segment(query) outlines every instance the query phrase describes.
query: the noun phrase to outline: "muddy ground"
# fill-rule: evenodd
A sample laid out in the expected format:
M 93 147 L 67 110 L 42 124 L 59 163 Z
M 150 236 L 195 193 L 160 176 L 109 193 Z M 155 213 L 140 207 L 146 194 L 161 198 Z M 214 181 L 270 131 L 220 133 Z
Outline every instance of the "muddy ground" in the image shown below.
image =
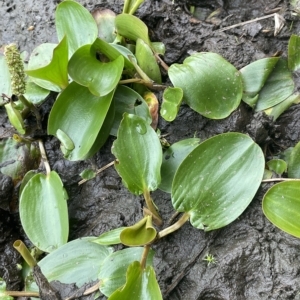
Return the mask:
M 164 299 L 175 300 L 187 300 L 300 299 L 300 240 L 281 231 L 268 222 L 262 212 L 261 206 L 262 196 L 270 185 L 262 186 L 253 201 L 240 218 L 225 228 L 213 232 L 205 233 L 187 224 L 177 232 L 167 237 L 155 246 L 155 268 Z M 167 64 L 183 61 L 190 51 L 212 51 L 221 54 L 239 69 L 249 63 L 280 51 L 286 56 L 288 39 L 292 33 L 299 33 L 300 26 L 299 17 L 292 16 L 289 1 L 267 0 L 220 0 L 202 1 L 168 0 L 154 1 L 147 0 L 137 14 L 149 25 L 152 40 L 165 42 L 167 51 L 164 58 Z M 69 211 L 71 223 L 70 239 L 98 234 L 117 227 L 131 225 L 142 217 L 142 199 L 132 195 L 122 186 L 121 180 L 113 168 L 106 170 L 103 174 L 81 186 L 76 185 L 80 178 L 78 174 L 87 167 L 100 167 L 114 159 L 110 151 L 113 138 L 109 140 L 102 150 L 91 159 L 83 162 L 71 162 L 64 160 L 59 149 L 59 144 L 55 138 L 49 136 L 45 141 L 46 150 L 52 168 L 59 173 L 69 194 Z M 230 131 L 237 131 L 250 134 L 262 147 L 267 147 L 269 154 L 278 152 L 296 144 L 300 139 L 300 107 L 295 105 L 285 112 L 275 123 L 261 114 L 256 114 L 246 105 L 242 104 L 228 119 L 218 121 L 206 119 L 183 105 L 176 120 L 170 124 L 160 119 L 159 126 L 162 134 L 169 134 L 168 138 L 171 143 L 184 138 L 196 136 L 205 139 L 219 133 Z M 18 42 L 21 50 L 32 51 L 34 47 L 43 42 L 56 42 L 54 22 L 54 10 L 58 0 L 0 0 L 0 43 Z M 4 277 L 10 290 L 17 290 L 23 287 L 15 265 L 20 259 L 12 248 L 13 240 L 20 239 L 27 240 L 21 229 L 17 212 L 0 209 L 0 277 Z M 274 24 L 273 18 L 223 32 L 217 32 L 220 28 L 266 15 L 272 8 L 282 7 L 278 12 L 286 19 L 286 26 L 275 38 L 273 34 Z M 191 3 L 203 8 L 206 16 L 220 7 L 222 12 L 211 22 L 199 21 L 186 12 Z M 173 213 L 169 195 L 158 191 L 152 194 L 163 216 L 166 221 Z M 81 1 L 90 10 L 99 7 L 111 8 L 117 13 L 121 12 L 123 0 Z M 0 197 L 11 196 L 13 192 L 9 178 L 0 175 L 0 188 L 6 192 Z M 208 266 L 203 257 L 208 253 L 213 254 L 217 260 L 216 264 Z M 9 126 L 2 108 L 0 108 L 0 124 L 4 127 Z M 49 106 L 48 101 L 41 109 L 46 119 Z M 34 26 L 34 30 L 28 30 L 29 26 Z

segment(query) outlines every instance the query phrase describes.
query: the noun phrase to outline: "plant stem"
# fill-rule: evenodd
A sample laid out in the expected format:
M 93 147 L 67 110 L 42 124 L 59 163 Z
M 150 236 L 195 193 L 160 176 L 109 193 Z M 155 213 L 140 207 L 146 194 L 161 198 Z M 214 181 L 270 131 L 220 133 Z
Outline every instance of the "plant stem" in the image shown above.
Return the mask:
M 160 57 L 159 54 L 158 54 L 154 52 L 154 54 L 159 64 L 167 71 L 168 71 L 169 67 Z
M 40 297 L 39 293 L 35 292 L 19 291 L 5 291 L 4 293 L 9 296 L 16 297 L 34 297 L 38 298 Z
M 37 141 L 39 142 L 39 147 L 41 154 L 42 160 L 44 164 L 46 170 L 46 174 L 49 175 L 51 171 L 51 170 L 47 157 L 44 146 L 42 140 Z
M 188 213 L 184 213 L 177 222 L 161 231 L 158 234 L 157 239 L 159 239 L 177 230 L 184 225 L 186 221 L 190 218 L 190 215 Z
M 113 165 L 114 165 L 114 161 L 113 161 L 109 163 L 96 171 L 96 175 L 97 175 L 106 169 Z M 77 185 L 80 185 L 86 182 L 87 181 L 89 180 L 87 179 L 83 179 L 77 183 L 79 184 Z
M 128 13 L 129 3 L 130 5 L 131 0 L 125 0 L 122 13 Z
M 150 248 L 150 245 L 146 245 L 145 244 L 144 249 L 140 263 L 143 270 L 144 268 L 145 270 L 147 258 Z
M 33 113 L 36 118 L 38 129 L 40 129 L 42 128 L 41 123 L 41 118 L 40 114 L 38 110 L 35 106 L 35 105 L 30 102 L 22 95 L 17 98 L 25 105 L 23 106 L 25 106 L 29 108 L 32 113 Z
M 130 9 L 129 14 L 132 14 L 133 15 L 139 7 L 144 1 L 145 0 L 136 0 L 136 1 L 133 7 Z
M 154 83 L 154 82 L 145 81 L 144 79 L 138 78 L 133 78 L 129 79 L 121 80 L 120 79 L 119 84 L 121 84 L 136 83 L 145 85 L 146 86 L 150 89 L 155 90 L 163 90 L 168 87 L 163 85 L 162 85 Z
M 152 220 L 158 220 L 158 222 L 155 222 L 156 225 L 161 226 L 163 222 L 160 216 L 157 211 L 156 207 L 154 206 L 152 198 L 151 198 L 149 190 L 145 190 L 144 193 L 143 193 L 147 208 L 151 211 L 150 212 L 156 217 Z
M 273 182 L 288 181 L 300 181 L 300 179 L 294 178 L 273 178 L 271 179 L 267 179 L 260 181 L 263 183 Z
M 37 264 L 36 260 L 35 260 L 26 246 L 21 240 L 16 240 L 13 245 L 14 248 L 18 251 L 29 266 L 31 268 L 32 268 L 37 265 Z

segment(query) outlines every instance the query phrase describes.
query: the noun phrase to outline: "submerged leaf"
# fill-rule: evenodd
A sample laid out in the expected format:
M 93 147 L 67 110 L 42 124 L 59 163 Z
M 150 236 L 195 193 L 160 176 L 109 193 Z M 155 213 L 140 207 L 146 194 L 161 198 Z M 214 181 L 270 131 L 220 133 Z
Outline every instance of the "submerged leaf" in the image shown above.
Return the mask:
M 174 64 L 169 68 L 168 73 L 171 81 L 175 87 L 180 87 L 183 91 L 183 99 L 191 108 L 207 118 L 216 119 L 221 119 L 230 115 L 239 105 L 242 97 L 242 82 L 240 74 L 235 67 L 218 54 L 212 53 L 205 53 L 204 52 L 194 54 L 184 60 L 183 64 Z
M 230 132 L 218 135 L 205 141 L 196 147 L 183 161 L 180 165 L 175 175 L 172 186 L 172 202 L 175 209 L 180 212 L 187 212 L 190 216 L 190 222 L 194 227 L 208 231 L 223 227 L 235 220 L 246 208 L 250 203 L 259 187 L 263 176 L 265 163 L 263 153 L 259 146 L 248 136 L 243 134 Z
M 300 238 L 300 200 L 299 196 L 300 192 L 300 181 L 289 181 L 283 182 L 276 184 L 268 190 L 263 199 L 262 205 L 263 211 L 268 220 L 276 226 L 282 230 L 296 237 Z

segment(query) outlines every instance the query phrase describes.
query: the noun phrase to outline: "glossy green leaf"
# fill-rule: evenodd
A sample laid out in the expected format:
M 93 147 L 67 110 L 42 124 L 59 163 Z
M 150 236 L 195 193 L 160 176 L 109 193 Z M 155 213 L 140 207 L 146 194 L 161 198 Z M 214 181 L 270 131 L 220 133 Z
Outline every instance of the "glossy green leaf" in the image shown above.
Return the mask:
M 120 45 L 114 44 L 110 44 L 98 38 L 95 41 L 92 45 L 91 48 L 92 53 L 97 53 L 97 54 L 101 53 L 105 55 L 109 60 L 113 61 L 117 59 L 120 55 L 120 54 L 123 56 L 124 60 L 124 64 L 125 68 L 132 71 L 134 70 L 135 72 L 134 66 L 128 57 L 132 57 L 136 62 L 136 60 L 132 52 L 128 49 Z
M 89 88 L 90 92 L 96 96 L 101 97 L 106 95 L 112 91 L 116 86 L 120 80 L 124 65 L 124 61 L 121 55 L 116 59 L 114 61 L 105 63 L 101 62 L 96 58 L 96 54 L 91 53 L 91 45 L 85 45 L 77 50 L 73 55 L 70 60 L 68 67 L 69 73 L 73 80 L 80 84 Z
M 151 47 L 155 53 L 162 55 L 164 55 L 166 50 L 165 47 L 164 43 L 160 42 L 153 42 L 151 43 L 152 47 Z
M 171 193 L 172 183 L 176 172 L 179 166 L 189 153 L 198 146 L 200 142 L 200 138 L 188 138 L 190 139 L 185 139 L 175 143 L 170 146 L 163 154 L 161 169 L 161 178 L 162 176 L 161 182 L 158 188 L 164 191 L 164 192 Z
M 47 278 L 49 282 L 56 280 L 68 284 L 74 283 L 79 287 L 80 287 L 89 282 L 96 281 L 101 267 L 105 259 L 114 252 L 112 248 L 94 243 L 95 237 L 84 237 L 70 242 L 62 246 L 42 259 L 38 264 L 40 266 L 43 273 Z M 26 289 L 32 291 L 37 291 L 38 289 L 35 283 L 31 283 Z
M 273 71 L 265 83 L 259 94 L 255 110 L 258 111 L 264 110 L 274 106 L 279 103 L 291 96 L 294 90 L 294 82 L 292 78 L 292 74 L 289 70 L 287 66 L 287 61 L 281 58 L 277 63 Z
M 66 35 L 68 40 L 69 57 L 71 57 L 74 52 L 82 46 L 88 44 L 92 44 L 96 39 L 98 34 L 98 30 L 96 22 L 92 16 L 89 11 L 80 4 L 74 1 L 69 1 L 65 0 L 58 5 L 55 14 L 55 20 L 57 35 L 60 42 Z
M 268 190 L 263 199 L 262 205 L 263 211 L 268 220 L 276 226 L 282 230 L 296 237 L 300 238 L 300 200 L 299 196 L 300 192 L 300 181 L 289 181 L 283 182 L 276 184 Z
M 157 83 L 161 83 L 161 72 L 155 57 L 149 45 L 142 40 L 142 39 L 138 38 L 136 42 L 136 49 L 135 54 L 138 64 L 142 70 L 146 73 L 148 77 Z
M 59 44 L 53 51 L 53 56 L 51 62 L 47 65 L 43 67 L 36 69 L 28 69 L 26 72 L 29 76 L 48 81 L 62 89 L 66 88 L 68 84 L 68 73 L 67 69 L 68 61 L 68 45 L 66 37 L 64 37 Z
M 33 143 L 26 144 L 17 142 L 14 138 L 9 138 L 0 140 L 0 172 L 8 176 L 12 177 L 15 184 L 21 180 L 22 180 L 25 175 L 28 171 L 33 169 L 37 169 L 40 163 L 40 154 L 39 149 Z
M 257 101 L 258 97 L 256 97 L 259 93 L 268 78 L 274 69 L 279 59 L 278 57 L 273 57 L 269 58 L 266 58 L 258 60 L 246 66 L 240 70 L 242 76 L 243 84 L 243 101 L 252 107 L 254 107 L 256 103 L 253 99 Z
M 86 169 L 82 171 L 79 175 L 80 175 L 82 179 L 89 180 L 93 178 L 95 178 L 96 174 L 96 172 L 94 170 L 90 169 Z
M 196 53 L 184 60 L 183 64 L 174 64 L 169 68 L 168 72 L 170 79 L 174 86 L 182 88 L 183 92 L 183 99 L 191 108 L 207 118 L 216 119 L 221 119 L 230 115 L 230 113 L 236 109 L 240 103 L 242 96 L 242 80 L 240 74 L 235 68 L 235 67 L 218 54 L 212 53 Z
M 112 148 L 112 152 L 118 160 L 115 164 L 115 167 L 117 171 L 122 178 L 124 184 L 133 194 L 140 194 L 146 191 L 151 191 L 156 190 L 160 182 L 160 168 L 162 160 L 162 152 L 158 136 L 148 123 L 142 118 L 138 116 L 126 113 L 124 113 L 124 116 L 119 128 L 117 140 L 115 140 Z
M 126 276 L 126 284 L 121 288 L 113 293 L 108 299 L 109 300 L 131 299 L 140 300 L 163 300 L 159 286 L 156 279 L 154 270 L 152 266 L 147 266 L 144 270 L 141 266 L 139 262 L 135 261 L 128 268 Z
M 141 96 L 141 95 L 136 92 L 127 86 L 119 85 L 116 90 L 114 96 L 115 108 L 116 106 L 114 122 L 110 134 L 116 136 L 117 136 L 117 132 L 121 121 L 123 117 L 124 111 L 130 114 L 134 114 L 145 119 L 148 124 L 151 124 L 152 120 L 149 111 L 148 107 L 145 101 Z
M 291 71 L 295 71 L 299 70 L 300 66 L 300 36 L 292 34 L 289 40 L 288 49 L 288 66 Z
M 143 22 L 138 18 L 132 15 L 126 14 L 121 14 L 116 17 L 115 22 L 116 29 L 118 34 L 127 38 L 134 41 L 137 41 L 137 39 L 141 39 L 151 47 L 151 43 L 148 34 L 148 28 L 144 22 Z
M 100 291 L 106 296 L 108 297 L 119 288 L 123 286 L 126 282 L 126 272 L 129 265 L 135 261 L 140 261 L 144 250 L 144 247 L 133 247 L 117 251 L 110 255 L 103 263 L 101 270 L 99 274 L 99 278 L 102 283 L 100 287 Z M 154 251 L 150 249 L 147 257 L 146 266 L 153 266 L 153 261 Z
M 170 122 L 174 120 L 176 117 L 183 98 L 183 90 L 180 88 L 175 88 L 169 87 L 164 90 L 163 97 L 163 101 L 161 107 L 160 113 L 161 115 L 165 120 Z
M 0 71 L 1 69 L 0 76 L 0 95 L 4 94 L 10 97 L 12 96 L 11 81 L 10 74 L 7 63 L 5 57 L 6 56 L 0 55 Z
M 259 146 L 248 136 L 243 134 L 230 132 L 218 135 L 211 138 L 205 141 L 195 148 L 183 161 L 180 165 L 174 177 L 172 188 L 172 202 L 175 209 L 180 212 L 187 212 L 190 216 L 190 222 L 194 227 L 208 231 L 225 226 L 238 218 L 250 203 L 259 187 L 263 176 L 265 163 L 263 153 Z
M 96 22 L 98 29 L 98 37 L 103 40 L 109 43 L 111 43 L 115 40 L 116 36 L 115 29 L 115 19 L 116 15 L 112 10 L 108 9 L 107 9 L 98 8 L 92 12 L 92 15 Z
M 20 111 L 17 109 L 15 107 L 14 103 L 10 102 L 9 103 L 4 105 L 7 115 L 12 126 L 21 134 L 25 134 L 25 127 L 23 118 Z
M 269 170 L 273 171 L 277 174 L 282 175 L 285 171 L 286 173 L 287 168 L 287 164 L 284 160 L 280 159 L 273 159 L 267 162 L 267 167 L 268 165 Z
M 120 237 L 120 233 L 127 227 L 121 227 L 104 233 L 94 240 L 94 242 L 103 245 L 109 245 L 120 244 L 121 242 Z
M 300 142 L 298 142 L 294 148 L 292 150 L 289 156 L 288 163 L 288 177 L 291 178 L 300 178 Z
M 62 182 L 59 176 L 55 171 L 51 171 L 47 176 L 40 173 L 35 175 L 29 179 L 22 192 L 20 198 L 20 217 L 23 229 L 28 237 L 35 246 L 46 252 L 53 252 L 53 251 L 67 242 L 69 229 L 68 218 L 67 195 Z
M 28 64 L 28 68 L 29 70 L 33 70 L 40 69 L 50 64 L 52 60 L 53 54 L 54 49 L 57 47 L 57 44 L 48 43 L 44 43 L 35 48 L 31 54 L 29 60 Z M 56 92 L 60 92 L 61 88 L 56 84 L 54 84 L 46 80 L 43 80 L 38 78 L 32 77 L 31 79 L 34 83 L 43 88 L 47 90 L 55 91 Z
M 110 107 L 113 95 L 113 91 L 104 97 L 99 97 L 92 95 L 86 87 L 80 85 L 73 81 L 58 97 L 51 110 L 48 122 L 48 134 L 57 136 L 57 130 L 60 130 L 69 137 L 74 145 L 74 149 L 66 153 L 66 157 L 70 160 L 80 160 L 85 158 L 90 155 L 90 151 L 97 140 L 101 128 L 104 123 Z
M 294 94 L 293 94 L 281 102 L 270 108 L 263 111 L 267 114 L 267 115 L 272 116 L 274 121 L 285 111 L 293 104 L 297 104 L 300 99 L 300 94 L 296 93 Z
M 156 237 L 157 233 L 155 229 L 152 224 L 152 217 L 148 215 L 132 226 L 126 228 L 122 231 L 120 235 L 120 239 L 123 244 L 127 246 L 140 246 L 148 244 L 152 242 Z
M 24 95 L 26 99 L 35 105 L 39 105 L 43 103 L 50 93 L 50 91 L 43 88 L 39 86 L 33 82 L 27 82 L 26 87 L 26 92 Z

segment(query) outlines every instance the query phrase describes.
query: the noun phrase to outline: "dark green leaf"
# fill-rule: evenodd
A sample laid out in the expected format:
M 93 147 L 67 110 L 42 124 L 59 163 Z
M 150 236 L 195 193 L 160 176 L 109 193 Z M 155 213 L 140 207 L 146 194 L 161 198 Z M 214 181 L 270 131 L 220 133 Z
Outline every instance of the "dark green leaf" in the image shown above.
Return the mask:
M 96 59 L 96 54 L 91 53 L 91 45 L 85 45 L 77 50 L 73 55 L 70 60 L 68 67 L 69 73 L 73 80 L 80 84 L 89 88 L 90 92 L 96 96 L 101 97 L 106 95 L 112 91 L 116 86 L 120 79 L 123 69 L 124 65 L 124 61 L 121 55 L 112 62 L 103 63 Z
M 110 255 L 103 263 L 103 265 L 99 274 L 99 278 L 102 283 L 100 287 L 100 291 L 106 296 L 108 297 L 119 288 L 123 286 L 126 282 L 126 272 L 129 265 L 135 261 L 141 260 L 144 248 L 142 247 L 133 247 L 117 251 Z M 153 261 L 154 251 L 150 249 L 149 253 L 147 257 L 146 266 L 153 266 Z
M 191 223 L 194 227 L 208 231 L 225 226 L 238 218 L 250 203 L 254 196 L 261 182 L 263 176 L 265 163 L 263 153 L 259 146 L 248 136 L 240 133 L 225 133 L 211 138 L 205 141 L 198 146 L 183 160 L 176 173 L 173 181 L 172 190 L 172 202 L 175 209 L 180 212 L 185 212 L 189 214 Z
M 30 240 L 36 247 L 46 252 L 51 252 L 66 243 L 68 238 L 69 227 L 68 220 L 67 195 L 60 178 L 56 172 L 51 171 L 47 176 L 41 173 L 35 175 L 29 179 L 22 192 L 20 198 L 20 217 L 23 229 Z
M 201 139 L 195 138 L 188 139 L 182 140 L 173 144 L 163 153 L 163 159 L 161 169 L 161 178 L 162 176 L 161 182 L 159 188 L 160 189 L 168 193 L 171 193 L 172 183 L 176 172 L 179 166 L 189 153 L 199 145 Z
M 171 122 L 172 121 L 176 118 L 177 114 L 183 98 L 183 90 L 180 88 L 175 88 L 169 87 L 164 90 L 163 97 L 163 101 L 161 107 L 160 113 L 163 118 L 167 121 Z
M 216 119 L 221 119 L 230 115 L 230 113 L 236 109 L 240 103 L 242 96 L 242 82 L 240 74 L 233 65 L 232 65 L 219 55 L 214 53 L 196 53 L 184 60 L 183 64 L 174 64 L 169 68 L 168 72 L 170 79 L 175 87 L 180 87 L 183 91 L 183 99 L 191 108 L 207 118 Z
M 275 173 L 280 175 L 287 171 L 287 164 L 284 160 L 280 159 L 273 159 L 267 162 L 267 167 L 268 165 L 269 170 L 276 172 Z
M 48 133 L 57 136 L 57 131 L 60 130 L 71 140 L 74 145 L 74 149 L 65 153 L 66 157 L 70 160 L 80 160 L 92 155 L 90 151 L 96 142 L 98 148 L 98 141 L 100 129 L 103 125 L 110 108 L 113 95 L 113 91 L 104 97 L 99 97 L 92 95 L 86 87 L 80 85 L 73 81 L 58 97 L 51 110 L 48 122 Z M 92 152 L 98 151 L 95 148 Z
M 58 5 L 55 14 L 55 20 L 57 35 L 60 42 L 67 35 L 67 39 L 69 48 L 69 58 L 79 48 L 84 45 L 93 43 L 97 37 L 98 33 L 97 25 L 94 19 L 88 10 L 78 3 L 74 1 L 67 1 L 65 0 Z
M 140 300 L 161 300 L 163 299 L 156 279 L 154 270 L 152 266 L 147 266 L 144 270 L 141 266 L 139 262 L 135 261 L 128 268 L 126 276 L 126 284 L 121 288 L 113 293 L 108 299 L 109 300 L 131 299 Z
M 288 66 L 291 71 L 295 71 L 299 70 L 300 66 L 300 36 L 292 34 L 289 40 L 288 49 Z
M 268 220 L 276 226 L 282 230 L 296 237 L 300 238 L 300 200 L 299 196 L 300 192 L 300 181 L 288 181 L 279 183 L 270 188 L 265 195 L 263 199 L 262 205 L 263 211 Z
M 162 152 L 158 136 L 148 123 L 142 118 L 138 116 L 126 113 L 124 113 L 124 116 L 118 131 L 118 137 L 115 141 L 112 148 L 112 152 L 118 160 L 115 164 L 115 167 L 117 171 L 122 178 L 124 184 L 133 194 L 140 194 L 146 191 L 151 191 L 156 190 L 160 182 L 160 170 L 162 159 Z
M 23 118 L 20 111 L 17 109 L 16 108 L 14 103 L 10 102 L 9 103 L 4 105 L 7 115 L 12 126 L 21 134 L 25 134 L 25 127 Z
M 26 72 L 29 76 L 48 81 L 55 85 L 59 86 L 61 89 L 65 89 L 68 84 L 68 73 L 67 69 L 68 61 L 68 46 L 66 37 L 64 37 L 59 44 L 53 51 L 53 57 L 50 63 L 42 68 L 32 70 L 27 70 Z

